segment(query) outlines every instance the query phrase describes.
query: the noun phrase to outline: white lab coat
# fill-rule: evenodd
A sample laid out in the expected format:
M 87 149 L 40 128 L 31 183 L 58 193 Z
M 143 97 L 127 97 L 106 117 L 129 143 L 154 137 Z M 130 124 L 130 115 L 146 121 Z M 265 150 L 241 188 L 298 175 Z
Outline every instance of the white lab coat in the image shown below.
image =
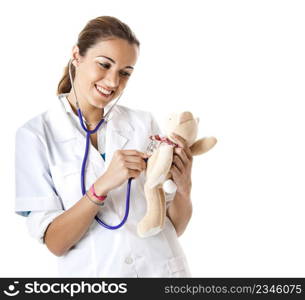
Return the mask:
M 66 94 L 62 94 L 58 97 L 54 97 L 54 102 L 51 109 L 29 120 L 17 130 L 16 135 L 15 163 L 16 171 L 16 213 L 26 216 L 30 211 L 34 213 L 28 216 L 28 225 L 30 234 L 42 242 L 45 231 L 54 218 L 73 206 L 82 196 L 80 181 L 81 166 L 85 148 L 85 132 L 76 127 L 67 113 L 67 108 L 72 112 L 70 104 L 66 98 Z M 58 275 L 62 277 L 191 277 L 186 258 L 179 243 L 175 229 L 167 216 L 164 229 L 157 235 L 147 238 L 140 238 L 137 234 L 137 224 L 145 214 L 146 208 L 146 202 L 143 187 L 146 172 L 142 172 L 140 176 L 131 182 L 130 209 L 128 220 L 119 230 L 108 230 L 101 226 L 94 219 L 88 230 L 78 243 L 71 248 L 64 256 L 58 257 Z M 117 149 L 136 149 L 144 152 L 149 142 L 149 136 L 153 134 L 161 134 L 160 130 L 151 113 L 132 109 L 117 104 L 110 114 L 110 119 L 106 125 L 106 133 L 101 130 L 100 134 L 106 134 L 106 162 L 102 158 L 99 153 L 90 142 L 85 181 L 86 190 L 104 173 Z M 104 206 L 99 209 L 98 217 L 111 225 L 117 225 L 124 217 L 127 182 L 119 187 L 109 192 Z M 167 205 L 175 194 L 167 195 Z M 112 103 L 105 108 L 105 114 L 109 109 Z

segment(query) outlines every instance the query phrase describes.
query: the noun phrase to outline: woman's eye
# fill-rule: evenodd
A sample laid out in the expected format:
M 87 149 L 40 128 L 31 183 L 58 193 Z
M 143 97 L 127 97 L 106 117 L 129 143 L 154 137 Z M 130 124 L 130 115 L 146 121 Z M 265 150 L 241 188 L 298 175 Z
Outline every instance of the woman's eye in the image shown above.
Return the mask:
M 130 73 L 126 72 L 122 71 L 124 72 L 119 73 L 123 76 L 126 76 L 127 77 L 131 75 Z
M 98 64 L 105 69 L 109 69 L 111 66 L 110 64 L 100 63 Z M 120 75 L 124 77 L 129 77 L 131 74 L 127 72 L 123 71 L 122 72 L 121 70 Z
M 109 69 L 110 65 L 109 64 L 99 63 L 99 66 L 100 64 L 103 68 L 108 69 Z

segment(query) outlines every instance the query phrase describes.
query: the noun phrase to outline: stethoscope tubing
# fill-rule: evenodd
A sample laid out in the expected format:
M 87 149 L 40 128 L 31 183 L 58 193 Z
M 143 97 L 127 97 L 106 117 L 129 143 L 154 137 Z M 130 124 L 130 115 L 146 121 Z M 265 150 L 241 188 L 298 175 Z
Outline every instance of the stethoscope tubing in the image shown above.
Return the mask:
M 85 126 L 83 122 L 82 114 L 80 109 L 78 109 L 78 115 L 81 124 L 86 133 L 86 143 L 85 152 L 82 164 L 81 173 L 81 185 L 83 197 L 86 193 L 85 182 L 85 172 L 86 166 L 89 150 L 90 139 L 90 135 L 95 133 L 103 123 L 104 123 L 105 119 L 102 119 L 98 124 L 94 130 L 88 130 Z M 130 200 L 130 196 L 131 182 L 133 178 L 129 178 L 128 181 L 126 199 L 126 203 L 125 214 L 122 220 L 119 224 L 114 226 L 106 224 L 106 223 L 96 216 L 95 215 L 95 220 L 102 226 L 108 229 L 113 230 L 117 229 L 123 226 L 127 220 L 129 214 Z
M 81 188 L 83 197 L 86 193 L 85 180 L 85 173 L 87 160 L 89 151 L 90 139 L 90 135 L 96 133 L 99 128 L 103 124 L 113 108 L 116 104 L 122 95 L 122 93 L 111 107 L 104 117 L 97 125 L 94 130 L 88 130 L 85 125 L 83 121 L 83 117 L 78 103 L 77 98 L 71 73 L 71 67 L 72 59 L 69 62 L 69 76 L 72 88 L 75 96 L 78 115 L 80 123 L 83 129 L 86 133 L 86 141 L 85 152 L 81 168 Z M 126 199 L 126 203 L 125 214 L 122 220 L 118 225 L 113 226 L 107 224 L 100 219 L 95 215 L 95 220 L 102 226 L 108 229 L 113 230 L 117 229 L 124 225 L 127 220 L 129 214 L 130 198 L 131 182 L 133 178 L 129 178 L 128 181 Z

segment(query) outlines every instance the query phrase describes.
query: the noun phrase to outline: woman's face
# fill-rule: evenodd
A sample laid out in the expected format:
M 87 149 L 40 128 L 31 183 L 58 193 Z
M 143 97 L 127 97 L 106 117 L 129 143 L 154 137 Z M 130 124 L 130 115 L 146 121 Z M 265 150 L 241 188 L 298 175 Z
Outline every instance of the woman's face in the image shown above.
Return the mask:
M 78 99 L 85 99 L 92 105 L 98 108 L 102 108 L 122 93 L 131 75 L 138 56 L 139 48 L 134 44 L 130 44 L 125 40 L 116 38 L 99 42 L 91 48 L 88 49 L 85 56 L 79 56 L 78 47 L 74 45 L 73 52 L 73 57 L 77 59 L 78 62 L 74 60 L 73 63 L 76 68 L 75 78 L 74 82 L 76 87 Z

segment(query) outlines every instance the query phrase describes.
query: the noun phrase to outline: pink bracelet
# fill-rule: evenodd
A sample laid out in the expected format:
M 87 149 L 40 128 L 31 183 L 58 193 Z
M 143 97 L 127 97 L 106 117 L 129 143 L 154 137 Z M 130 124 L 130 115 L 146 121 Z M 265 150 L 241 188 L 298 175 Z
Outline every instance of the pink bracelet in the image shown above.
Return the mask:
M 90 188 L 90 190 L 94 196 L 94 198 L 95 196 L 98 200 L 103 201 L 107 198 L 107 195 L 103 196 L 100 196 L 96 195 L 94 187 L 94 184 L 92 184 Z

